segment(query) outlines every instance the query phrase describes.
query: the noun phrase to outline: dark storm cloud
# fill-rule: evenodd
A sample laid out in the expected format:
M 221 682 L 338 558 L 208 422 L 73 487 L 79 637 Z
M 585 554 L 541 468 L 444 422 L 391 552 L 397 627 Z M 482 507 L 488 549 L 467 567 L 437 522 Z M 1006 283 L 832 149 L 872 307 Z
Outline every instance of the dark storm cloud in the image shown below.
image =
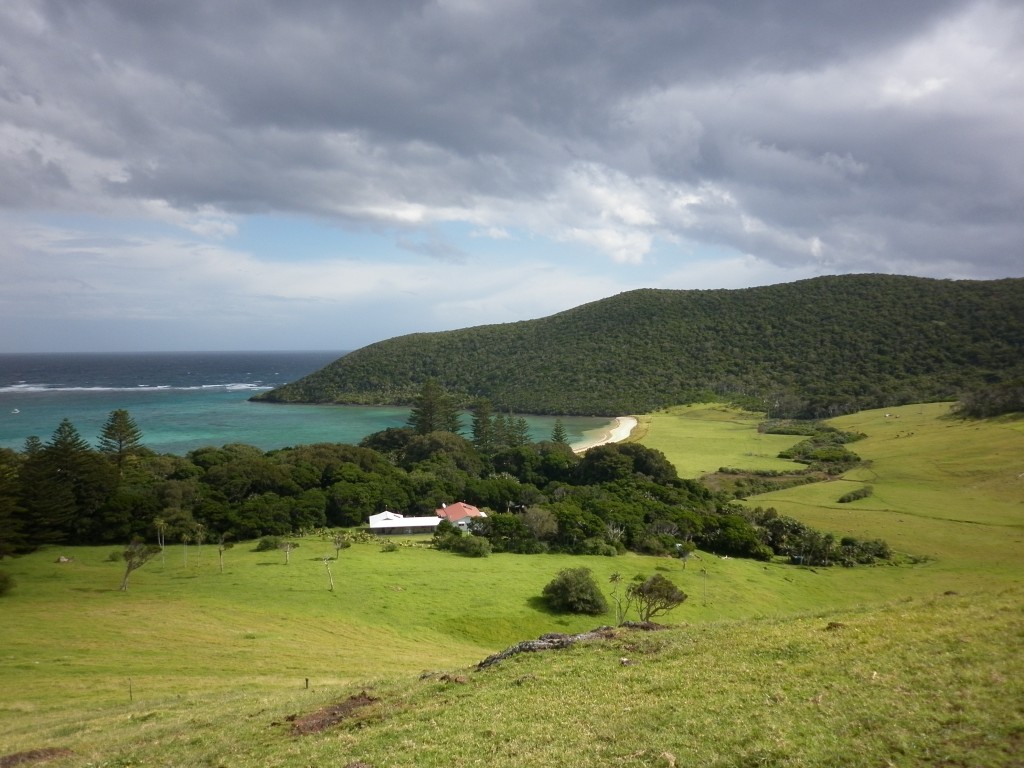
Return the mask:
M 985 277 L 1018 272 L 1024 233 L 1024 153 L 1021 14 L 1011 2 L 568 2 L 482 1 L 380 3 L 208 1 L 16 0 L 0 11 L 0 104 L 6 189 L 0 203 L 91 207 L 157 199 L 184 211 L 210 206 L 236 213 L 279 211 L 409 227 L 440 220 L 522 228 L 555 238 L 614 242 L 616 258 L 639 259 L 651 238 L 724 245 L 785 265 L 814 263 L 824 271 L 895 271 Z M 404 247 L 452 257 L 451 247 L 428 237 L 401 241 Z

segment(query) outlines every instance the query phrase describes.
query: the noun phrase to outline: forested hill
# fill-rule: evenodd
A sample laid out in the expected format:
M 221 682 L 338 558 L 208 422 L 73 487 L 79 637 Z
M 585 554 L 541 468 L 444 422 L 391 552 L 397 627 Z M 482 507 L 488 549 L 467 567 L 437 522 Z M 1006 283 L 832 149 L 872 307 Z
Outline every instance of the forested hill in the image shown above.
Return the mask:
M 1024 377 L 1024 279 L 952 281 L 890 275 L 846 275 L 740 290 L 634 290 L 541 319 L 394 338 L 359 349 L 313 374 L 255 398 L 275 402 L 409 404 L 430 376 L 466 403 L 487 396 L 496 408 L 525 413 L 608 415 L 646 412 L 715 395 L 766 407 L 782 415 L 826 415 L 909 402 L 954 399 L 963 388 Z

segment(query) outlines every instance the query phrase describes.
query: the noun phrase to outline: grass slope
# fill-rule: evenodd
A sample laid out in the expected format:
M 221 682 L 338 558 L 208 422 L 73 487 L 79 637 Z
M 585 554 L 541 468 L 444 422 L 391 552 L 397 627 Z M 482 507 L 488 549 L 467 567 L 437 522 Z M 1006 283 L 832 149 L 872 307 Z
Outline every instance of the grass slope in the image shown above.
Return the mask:
M 675 466 L 682 477 L 695 478 L 718 471 L 722 467 L 731 467 L 747 471 L 762 470 L 801 470 L 804 465 L 777 457 L 779 453 L 804 439 L 799 436 L 757 433 L 756 424 L 763 419 L 763 414 L 753 413 L 718 404 L 695 404 L 676 407 L 643 417 L 638 432 L 640 442 L 649 447 L 662 451 Z
M 953 595 L 854 612 L 685 626 L 658 633 L 620 633 L 616 639 L 543 654 L 520 655 L 486 671 L 394 677 L 376 683 L 269 692 L 188 691 L 170 699 L 148 699 L 89 708 L 63 720 L 33 718 L 30 735 L 16 734 L 21 743 L 64 745 L 74 752 L 59 765 L 117 766 L 136 765 L 286 766 L 305 765 L 435 766 L 613 765 L 798 766 L 1018 766 L 1024 743 L 1024 657 L 1006 649 L 1024 639 L 1020 591 L 999 594 Z M 374 700 L 339 724 L 320 733 L 295 735 L 289 720 L 354 696 Z
M 48 747 L 72 750 L 52 765 L 348 765 L 609 765 L 1019 765 L 1024 744 L 1024 661 L 1018 651 L 1024 638 L 1024 479 L 1024 420 L 965 422 L 946 418 L 946 406 L 927 405 L 856 414 L 833 422 L 869 435 L 851 447 L 871 463 L 834 482 L 796 488 L 751 500 L 841 534 L 880 536 L 918 561 L 896 567 L 811 569 L 699 555 L 688 564 L 640 557 L 598 558 L 505 555 L 475 560 L 415 547 L 384 554 L 374 545 L 354 545 L 333 567 L 337 590 L 329 592 L 322 556 L 334 552 L 328 542 L 307 538 L 286 566 L 281 552 L 257 553 L 244 544 L 226 552 L 226 572 L 220 575 L 213 547 L 190 548 L 187 568 L 179 546 L 134 574 L 129 592 L 116 592 L 123 566 L 105 559 L 109 549 L 48 550 L 2 564 L 19 583 L 0 603 L 0 755 Z M 515 642 L 551 631 L 577 632 L 614 619 L 551 616 L 536 601 L 542 587 L 561 567 L 588 565 L 602 584 L 616 570 L 626 577 L 660 570 L 691 595 L 667 620 L 676 629 L 511 659 L 483 673 L 470 665 Z M 708 406 L 655 414 L 645 420 L 643 442 L 664 449 L 689 475 L 720 466 L 768 467 L 776 446 L 760 440 L 754 415 Z M 376 701 L 324 733 L 294 736 L 287 719 L 364 692 Z M 844 491 L 869 481 L 875 494 L 849 505 L 835 502 Z M 53 562 L 62 551 L 76 558 L 70 565 Z

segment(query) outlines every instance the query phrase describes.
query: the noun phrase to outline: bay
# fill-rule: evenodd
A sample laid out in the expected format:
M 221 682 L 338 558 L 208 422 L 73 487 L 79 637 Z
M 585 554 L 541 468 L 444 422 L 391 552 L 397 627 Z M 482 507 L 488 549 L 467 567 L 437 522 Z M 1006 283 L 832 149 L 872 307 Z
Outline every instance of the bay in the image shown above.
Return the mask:
M 343 355 L 344 351 L 268 352 L 136 353 L 108 354 L 0 354 L 0 447 L 21 450 L 28 436 L 37 436 L 45 443 L 63 418 L 69 418 L 85 439 L 94 445 L 111 410 L 126 409 L 142 430 L 144 445 L 157 452 L 181 455 L 201 447 L 243 442 L 264 450 L 320 442 L 357 443 L 368 434 L 390 427 L 402 427 L 408 419 L 409 408 L 270 404 L 249 402 L 252 395 L 294 380 L 319 369 Z M 571 443 L 585 443 L 606 428 L 610 420 L 603 417 L 561 417 Z M 532 440 L 548 439 L 555 422 L 555 417 L 525 415 Z

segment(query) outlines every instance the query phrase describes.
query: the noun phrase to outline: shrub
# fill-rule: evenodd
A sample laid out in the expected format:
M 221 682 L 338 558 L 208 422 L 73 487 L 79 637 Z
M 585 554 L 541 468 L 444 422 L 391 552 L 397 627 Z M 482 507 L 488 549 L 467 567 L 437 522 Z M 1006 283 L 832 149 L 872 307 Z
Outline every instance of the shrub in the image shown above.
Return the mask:
M 436 528 L 431 540 L 431 544 L 435 549 L 450 551 L 455 550 L 459 541 L 462 537 L 462 531 L 448 520 L 442 520 Z
M 861 488 L 843 495 L 838 499 L 838 503 L 847 503 L 855 501 L 859 499 L 870 497 L 873 492 L 872 486 L 865 486 Z
M 279 549 L 283 541 L 282 537 L 278 536 L 271 536 L 267 535 L 259 539 L 255 548 L 255 552 L 274 551 Z
M 491 543 L 485 538 L 479 536 L 467 535 L 466 536 L 452 537 L 451 550 L 468 557 L 485 557 L 490 555 L 492 551 Z
M 639 553 L 649 555 L 660 556 L 665 555 L 667 551 L 662 540 L 657 536 L 652 534 L 648 534 L 641 539 L 636 543 L 635 548 Z
M 589 568 L 581 567 L 562 570 L 554 579 L 545 586 L 542 592 L 543 597 L 553 611 L 566 613 L 581 613 L 591 615 L 599 615 L 605 613 L 609 607 Z
M 840 546 L 837 557 L 840 564 L 846 567 L 851 567 L 857 564 L 869 565 L 881 560 L 889 560 L 892 556 L 892 551 L 884 540 L 877 539 L 866 541 L 862 541 L 850 536 L 841 538 Z
M 9 593 L 15 584 L 14 579 L 8 573 L 0 571 L 0 596 L 3 596 Z
M 608 557 L 616 557 L 619 553 L 615 546 L 598 537 L 593 537 L 584 540 L 580 548 L 580 554 L 605 556 Z
M 399 543 L 391 539 L 387 539 L 382 542 L 381 547 L 381 552 L 395 552 L 399 550 Z

